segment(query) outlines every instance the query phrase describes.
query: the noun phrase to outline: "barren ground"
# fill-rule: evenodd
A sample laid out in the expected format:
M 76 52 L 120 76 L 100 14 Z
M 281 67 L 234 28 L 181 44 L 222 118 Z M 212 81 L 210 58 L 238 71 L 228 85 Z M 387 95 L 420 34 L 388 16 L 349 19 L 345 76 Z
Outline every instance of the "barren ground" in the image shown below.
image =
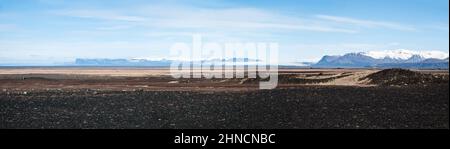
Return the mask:
M 444 128 L 449 129 L 449 83 L 424 83 L 403 85 L 379 86 L 363 78 L 380 70 L 350 69 L 280 69 L 279 88 L 272 90 L 258 90 L 258 80 L 228 79 L 174 79 L 168 76 L 168 69 L 131 68 L 0 68 L 0 128 Z M 448 79 L 448 70 L 443 71 L 416 71 L 438 79 Z

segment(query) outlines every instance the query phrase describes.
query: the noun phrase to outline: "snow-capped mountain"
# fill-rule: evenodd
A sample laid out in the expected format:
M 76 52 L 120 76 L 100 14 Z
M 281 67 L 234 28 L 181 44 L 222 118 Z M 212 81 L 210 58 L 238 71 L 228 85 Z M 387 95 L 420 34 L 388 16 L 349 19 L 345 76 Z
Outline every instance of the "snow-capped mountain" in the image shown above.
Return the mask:
M 421 51 L 399 50 L 395 50 L 391 51 L 374 51 L 354 53 L 350 53 L 340 56 L 325 56 L 317 63 L 312 66 L 317 67 L 324 67 L 333 68 L 340 67 L 347 68 L 351 67 L 352 68 L 371 67 L 390 68 L 394 67 L 403 68 L 439 68 L 448 69 L 448 60 L 445 59 L 448 58 L 448 53 L 437 51 Z
M 448 57 L 449 57 L 449 53 L 447 53 L 439 51 L 416 51 L 401 49 L 397 50 L 391 50 L 379 51 L 375 51 L 361 52 L 362 56 L 363 55 L 369 56 L 376 59 L 389 58 L 396 59 L 400 59 L 405 60 L 410 58 L 414 56 L 419 56 L 426 59 L 432 58 L 439 59 L 444 59 Z

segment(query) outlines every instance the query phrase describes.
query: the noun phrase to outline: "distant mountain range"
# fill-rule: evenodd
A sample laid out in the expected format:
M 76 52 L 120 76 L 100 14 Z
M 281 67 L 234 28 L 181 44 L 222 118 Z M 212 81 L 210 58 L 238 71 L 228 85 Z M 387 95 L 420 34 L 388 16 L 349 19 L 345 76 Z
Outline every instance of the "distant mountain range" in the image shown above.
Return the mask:
M 406 68 L 429 69 L 448 69 L 448 54 L 441 52 L 432 51 L 424 52 L 417 52 L 405 50 L 398 50 L 394 51 L 386 51 L 376 52 L 378 51 L 370 52 L 350 53 L 340 56 L 324 56 L 320 61 L 315 64 L 311 65 L 311 67 L 328 68 Z
M 170 60 L 142 60 L 138 60 L 118 59 L 82 59 L 80 58 L 75 60 L 75 64 L 73 65 L 80 66 L 151 66 L 160 67 L 171 66 L 169 65 L 173 62 Z
M 72 65 L 79 66 L 142 66 L 163 67 L 168 67 L 176 60 L 162 59 L 158 59 L 160 60 L 142 58 L 124 59 L 84 59 L 78 58 L 80 59 L 76 59 L 74 64 Z M 223 62 L 228 63 L 232 63 L 236 62 L 237 65 L 242 64 L 245 62 L 251 63 L 259 61 L 258 60 L 246 58 L 231 58 L 229 59 L 214 59 L 198 61 L 194 61 L 194 62 L 213 63 Z
M 414 69 L 412 68 L 421 69 L 448 69 L 449 63 L 448 53 L 433 51 L 428 51 L 420 52 L 405 50 L 395 50 L 391 51 L 376 51 L 353 53 L 349 53 L 342 55 L 333 56 L 327 55 L 322 57 L 321 60 L 316 63 L 310 62 L 301 62 L 295 63 L 291 66 L 309 68 L 309 67 L 316 68 L 407 68 Z M 164 67 L 169 67 L 175 60 L 165 59 L 134 58 L 132 59 L 76 59 L 74 66 L 141 66 Z M 235 61 L 237 65 L 244 65 L 247 63 L 253 64 L 259 60 L 244 58 L 231 58 L 227 59 L 213 59 L 198 61 L 194 62 L 225 62 L 225 64 L 230 65 Z M 292 65 L 285 65 L 290 66 Z

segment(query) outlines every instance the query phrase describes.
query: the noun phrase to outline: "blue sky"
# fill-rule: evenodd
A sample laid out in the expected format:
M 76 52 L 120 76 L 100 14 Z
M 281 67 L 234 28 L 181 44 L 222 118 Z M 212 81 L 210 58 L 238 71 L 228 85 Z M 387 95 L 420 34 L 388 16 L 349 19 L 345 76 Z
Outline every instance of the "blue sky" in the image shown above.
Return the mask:
M 0 0 L 0 64 L 54 64 L 69 62 L 77 58 L 133 58 L 137 57 L 158 58 L 169 57 L 169 47 L 176 42 L 184 42 L 191 43 L 193 33 L 202 34 L 204 41 L 225 42 L 278 42 L 280 46 L 280 62 L 285 63 L 300 61 L 314 61 L 325 55 L 331 55 L 376 50 L 384 50 L 405 49 L 422 51 L 426 50 L 449 51 L 449 0 L 270 0 L 178 0 L 158 1 L 142 0 L 34 0 Z

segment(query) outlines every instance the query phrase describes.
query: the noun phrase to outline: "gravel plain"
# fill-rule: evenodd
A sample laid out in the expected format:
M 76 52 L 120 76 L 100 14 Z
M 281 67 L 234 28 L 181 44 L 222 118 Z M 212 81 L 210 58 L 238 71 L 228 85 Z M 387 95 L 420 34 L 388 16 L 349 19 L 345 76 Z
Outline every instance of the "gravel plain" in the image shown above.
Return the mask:
M 447 83 L 442 85 L 394 87 L 362 87 L 340 86 L 311 86 L 259 91 L 233 92 L 156 91 L 95 91 L 89 90 L 67 91 L 25 92 L 16 93 L 0 92 L 0 128 L 99 128 L 103 129 L 116 128 L 146 128 L 157 129 L 161 128 L 196 129 L 216 128 L 221 129 L 241 128 L 258 129 L 321 128 L 371 128 L 389 129 L 402 128 L 449 128 L 449 87 Z

